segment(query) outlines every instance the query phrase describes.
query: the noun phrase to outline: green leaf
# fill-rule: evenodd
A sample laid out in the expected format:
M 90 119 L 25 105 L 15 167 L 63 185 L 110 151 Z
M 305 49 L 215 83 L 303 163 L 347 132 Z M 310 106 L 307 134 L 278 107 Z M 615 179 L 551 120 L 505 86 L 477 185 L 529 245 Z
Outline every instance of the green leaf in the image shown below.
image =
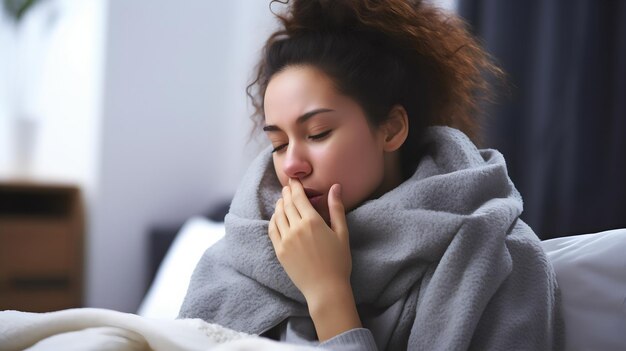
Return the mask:
M 41 0 L 3 0 L 4 7 L 6 12 L 17 22 L 24 16 L 27 11 Z

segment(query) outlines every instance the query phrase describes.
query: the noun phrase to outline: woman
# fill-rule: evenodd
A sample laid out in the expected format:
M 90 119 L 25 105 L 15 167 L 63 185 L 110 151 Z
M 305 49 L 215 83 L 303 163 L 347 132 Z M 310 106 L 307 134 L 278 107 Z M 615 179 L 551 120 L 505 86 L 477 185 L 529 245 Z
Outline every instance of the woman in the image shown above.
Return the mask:
M 359 0 L 325 1 L 293 1 L 286 15 L 279 16 L 284 27 L 268 39 L 255 81 L 249 88 L 262 128 L 272 145 L 254 161 L 234 199 L 226 221 L 226 237 L 205 253 L 193 276 L 180 316 L 201 318 L 239 330 L 289 342 L 318 344 L 329 349 L 353 346 L 360 350 L 441 349 L 516 349 L 541 350 L 561 347 L 556 278 L 531 229 L 518 218 L 522 211 L 521 198 L 508 177 L 503 157 L 495 150 L 478 150 L 467 136 L 475 138 L 479 127 L 474 114 L 489 92 L 483 73 L 501 74 L 459 22 L 420 2 Z

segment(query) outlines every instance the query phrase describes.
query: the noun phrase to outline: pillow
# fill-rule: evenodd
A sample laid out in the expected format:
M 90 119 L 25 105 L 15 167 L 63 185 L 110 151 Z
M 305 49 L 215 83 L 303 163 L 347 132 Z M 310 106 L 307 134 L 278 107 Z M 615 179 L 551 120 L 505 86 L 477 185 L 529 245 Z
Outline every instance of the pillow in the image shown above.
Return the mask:
M 152 318 L 175 319 L 178 315 L 180 308 L 185 297 L 191 276 L 196 266 L 206 249 L 223 237 L 225 232 L 224 223 L 211 221 L 203 217 L 194 217 L 187 220 L 177 235 L 162 262 L 153 282 L 140 306 L 137 314 Z
M 618 229 L 598 233 L 551 239 L 542 242 L 543 248 L 553 265 L 561 292 L 562 310 L 565 327 L 566 350 L 626 350 L 626 229 Z

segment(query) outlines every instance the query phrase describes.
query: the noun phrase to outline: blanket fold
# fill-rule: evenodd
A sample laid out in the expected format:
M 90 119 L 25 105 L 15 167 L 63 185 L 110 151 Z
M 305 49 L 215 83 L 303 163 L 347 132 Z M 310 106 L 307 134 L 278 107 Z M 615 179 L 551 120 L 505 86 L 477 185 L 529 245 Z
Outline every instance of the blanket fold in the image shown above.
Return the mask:
M 313 351 L 318 349 L 313 347 L 285 344 L 228 329 L 216 324 L 210 324 L 198 319 L 183 319 L 173 320 L 148 318 L 133 314 L 98 308 L 77 308 L 45 313 L 33 313 L 9 310 L 0 312 L 0 351 L 16 351 L 20 350 L 39 351 L 77 350 L 102 351 L 235 351 L 251 350 L 260 351 Z
M 31 347 L 37 350 L 74 349 L 96 349 L 105 349 L 112 344 L 117 346 L 108 349 L 151 350 L 207 350 L 221 342 L 240 339 L 253 336 L 240 333 L 215 325 L 210 325 L 200 320 L 162 320 L 146 318 L 133 314 L 98 308 L 77 308 L 45 313 L 34 313 L 15 311 L 0 311 L 0 350 L 23 350 Z
M 379 198 L 364 203 L 347 214 L 353 265 L 351 280 L 357 305 L 384 308 L 404 299 L 404 308 L 386 348 L 433 349 L 550 349 L 558 346 L 558 304 L 555 276 L 532 230 L 519 219 L 523 208 L 521 197 L 509 179 L 502 155 L 494 150 L 478 150 L 464 134 L 449 127 L 430 127 L 423 140 L 426 152 L 412 177 Z M 236 194 L 225 220 L 226 234 L 222 240 L 207 250 L 196 268 L 179 316 L 199 318 L 245 332 L 259 334 L 292 316 L 308 316 L 306 302 L 277 260 L 267 233 L 268 222 L 281 189 L 273 168 L 271 154 L 268 148 L 253 162 Z

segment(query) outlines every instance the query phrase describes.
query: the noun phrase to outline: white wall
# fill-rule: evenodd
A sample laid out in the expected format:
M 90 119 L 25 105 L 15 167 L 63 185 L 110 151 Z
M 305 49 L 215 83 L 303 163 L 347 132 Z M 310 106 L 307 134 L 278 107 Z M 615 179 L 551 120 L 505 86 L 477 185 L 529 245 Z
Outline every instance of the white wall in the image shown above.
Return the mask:
M 456 10 L 458 6 L 458 0 L 426 0 L 437 6 L 445 10 L 453 13 L 457 11 Z
M 14 159 L 13 140 L 11 131 L 13 126 L 13 118 L 14 114 L 12 93 L 15 79 L 14 75 L 15 57 L 16 29 L 13 23 L 4 13 L 0 13 L 0 50 L 2 50 L 2 54 L 0 54 L 0 176 L 7 177 L 11 171 Z
M 98 143 L 97 124 L 99 120 L 101 89 L 104 7 L 102 0 L 51 0 L 37 4 L 18 24 L 4 16 L 1 46 L 3 50 L 2 61 L 2 83 L 0 88 L 0 176 L 73 182 L 85 185 L 95 178 L 96 150 Z
M 180 2 L 157 0 L 111 0 L 108 9 L 105 79 L 98 194 L 93 204 L 89 248 L 88 305 L 130 311 L 136 310 L 144 292 L 147 260 L 146 253 L 147 234 L 151 226 L 180 223 L 193 214 L 204 213 L 210 204 L 219 199 L 232 196 L 251 157 L 258 150 L 245 148 L 250 127 L 245 92 L 245 86 L 271 18 L 265 1 L 213 1 L 199 0 Z

